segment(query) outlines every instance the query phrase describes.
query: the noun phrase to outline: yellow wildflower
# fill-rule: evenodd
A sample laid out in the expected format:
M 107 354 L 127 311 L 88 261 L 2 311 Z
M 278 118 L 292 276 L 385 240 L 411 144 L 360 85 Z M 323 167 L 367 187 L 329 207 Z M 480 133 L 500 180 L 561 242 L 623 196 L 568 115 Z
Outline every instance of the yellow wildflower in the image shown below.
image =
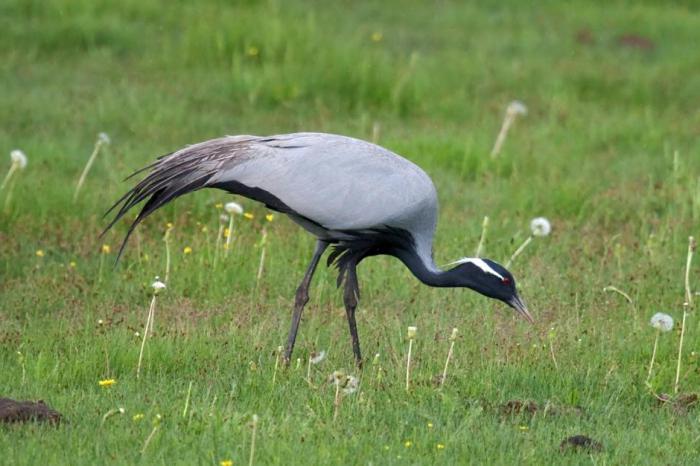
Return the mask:
M 167 222 L 166 225 L 166 229 L 170 230 L 171 229 L 172 229 L 174 225 L 173 224 L 172 222 Z
M 268 222 L 272 222 L 274 219 L 274 214 L 267 214 L 265 217 Z
M 253 46 L 249 46 L 246 53 L 247 53 L 248 56 L 254 57 L 258 55 L 259 54 L 259 50 L 257 47 Z
M 183 253 L 186 254 L 191 254 L 192 252 L 192 248 L 190 246 L 186 246 L 183 250 Z
M 225 228 L 223 233 L 223 237 L 226 238 L 228 238 L 230 234 L 230 230 L 229 228 Z
M 371 34 L 371 40 L 376 43 L 380 42 L 383 38 L 383 34 L 381 32 L 377 31 L 376 31 Z
M 98 383 L 100 387 L 109 387 L 115 384 L 117 380 L 113 379 L 106 379 L 104 380 L 100 380 Z
M 216 203 L 215 206 L 216 209 L 223 209 L 223 203 Z
M 220 466 L 233 466 L 233 461 L 231 460 L 224 460 L 220 461 Z
M 441 450 L 445 448 L 445 445 L 440 443 L 439 442 L 436 446 L 437 449 L 440 450 Z
M 110 245 L 106 244 L 103 244 L 101 248 L 101 252 L 104 254 L 108 254 L 111 253 L 111 249 Z
M 70 261 L 69 263 L 69 267 L 71 268 L 75 268 L 77 265 L 75 261 Z
M 144 418 L 144 414 L 142 413 L 136 413 L 132 418 L 133 421 L 136 422 L 137 422 L 143 419 Z
M 518 428 L 520 429 L 518 430 L 525 431 L 529 430 L 529 427 L 525 425 L 520 425 Z
M 412 442 L 410 440 L 406 440 L 404 443 L 404 445 L 406 448 L 410 448 L 412 446 Z
M 432 429 L 434 425 L 433 424 L 432 422 L 428 422 L 427 425 L 427 427 Z
M 248 212 L 247 212 L 243 214 L 244 218 L 249 219 L 247 220 L 252 220 L 254 217 L 254 215 Z
M 45 256 L 45 252 L 41 249 L 37 249 L 39 250 L 36 250 L 35 255 L 38 257 L 43 257 Z
M 208 228 L 205 224 L 205 226 L 202 226 L 201 231 L 202 233 L 206 233 L 208 232 Z

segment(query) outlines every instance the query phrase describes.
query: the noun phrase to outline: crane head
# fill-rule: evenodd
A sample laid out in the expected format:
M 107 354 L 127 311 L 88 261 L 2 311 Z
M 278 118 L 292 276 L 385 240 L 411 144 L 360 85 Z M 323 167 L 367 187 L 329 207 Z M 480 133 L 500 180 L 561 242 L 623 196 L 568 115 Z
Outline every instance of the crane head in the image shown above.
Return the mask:
M 510 272 L 499 264 L 488 259 L 478 258 L 464 258 L 449 265 L 456 265 L 452 273 L 458 274 L 464 286 L 472 289 L 488 297 L 502 301 L 512 308 L 530 323 L 535 322 L 517 291 L 515 280 Z

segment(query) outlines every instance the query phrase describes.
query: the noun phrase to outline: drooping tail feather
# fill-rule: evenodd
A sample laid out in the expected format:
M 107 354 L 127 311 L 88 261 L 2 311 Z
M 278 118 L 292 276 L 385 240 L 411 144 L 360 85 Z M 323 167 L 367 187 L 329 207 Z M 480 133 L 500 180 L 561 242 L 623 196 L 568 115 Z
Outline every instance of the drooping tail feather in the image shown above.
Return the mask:
M 118 251 L 117 262 L 121 256 L 129 238 L 138 224 L 156 210 L 180 196 L 209 186 L 208 182 L 218 171 L 223 164 L 240 156 L 248 147 L 248 139 L 240 137 L 224 137 L 189 146 L 179 151 L 161 157 L 155 162 L 133 173 L 127 179 L 150 169 L 148 175 L 122 196 L 105 214 L 105 217 L 118 208 L 117 212 L 102 233 L 103 235 L 130 210 L 143 201 L 147 200 L 136 218 L 130 225 Z

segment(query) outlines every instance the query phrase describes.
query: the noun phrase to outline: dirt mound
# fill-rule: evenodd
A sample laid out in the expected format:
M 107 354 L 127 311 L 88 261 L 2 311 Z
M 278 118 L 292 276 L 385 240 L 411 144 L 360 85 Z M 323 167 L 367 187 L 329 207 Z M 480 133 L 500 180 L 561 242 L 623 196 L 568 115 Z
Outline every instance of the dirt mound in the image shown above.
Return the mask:
M 0 398 L 0 423 L 12 423 L 33 421 L 42 422 L 48 422 L 54 424 L 61 423 L 62 415 L 45 404 L 42 399 L 36 402 L 30 401 L 17 401 L 7 398 Z

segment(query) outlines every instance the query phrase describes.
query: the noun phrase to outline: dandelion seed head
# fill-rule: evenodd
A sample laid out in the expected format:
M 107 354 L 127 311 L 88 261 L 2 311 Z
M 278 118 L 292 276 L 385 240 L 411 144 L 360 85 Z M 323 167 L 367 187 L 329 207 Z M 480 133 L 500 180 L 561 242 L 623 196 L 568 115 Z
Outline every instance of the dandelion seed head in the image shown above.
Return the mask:
M 241 205 L 235 202 L 229 202 L 224 205 L 224 210 L 231 215 L 236 214 L 240 215 L 244 213 L 244 211 Z
M 534 236 L 544 237 L 549 235 L 551 231 L 551 225 L 548 219 L 541 217 L 537 217 L 532 220 L 530 224 L 531 231 Z
M 160 280 L 158 276 L 156 276 L 155 281 L 150 285 L 153 289 L 155 294 L 157 294 L 163 290 L 166 289 L 166 284 L 161 281 Z
M 25 153 L 19 149 L 11 150 L 10 156 L 13 164 L 17 165 L 20 169 L 24 169 L 28 163 L 28 159 Z
M 111 140 L 108 134 L 104 132 L 100 132 L 98 135 L 98 142 L 100 142 L 102 144 L 106 144 L 106 145 L 111 143 Z
M 313 364 L 318 364 L 324 360 L 327 354 L 325 350 L 321 350 L 317 352 L 312 352 L 310 356 L 310 362 Z
M 354 376 L 350 375 L 347 376 L 342 390 L 344 394 L 349 395 L 354 393 L 358 390 L 359 386 L 359 379 Z
M 663 313 L 659 312 L 654 314 L 650 320 L 650 325 L 654 328 L 660 331 L 665 332 L 672 330 L 674 323 L 673 319 L 670 315 Z
M 528 111 L 526 105 L 522 102 L 518 100 L 513 100 L 515 101 L 510 102 L 507 108 L 507 113 L 514 115 L 521 115 L 526 116 Z
M 453 328 L 451 334 L 450 338 L 448 339 L 451 341 L 455 341 L 457 338 L 458 334 L 458 330 L 457 328 Z

